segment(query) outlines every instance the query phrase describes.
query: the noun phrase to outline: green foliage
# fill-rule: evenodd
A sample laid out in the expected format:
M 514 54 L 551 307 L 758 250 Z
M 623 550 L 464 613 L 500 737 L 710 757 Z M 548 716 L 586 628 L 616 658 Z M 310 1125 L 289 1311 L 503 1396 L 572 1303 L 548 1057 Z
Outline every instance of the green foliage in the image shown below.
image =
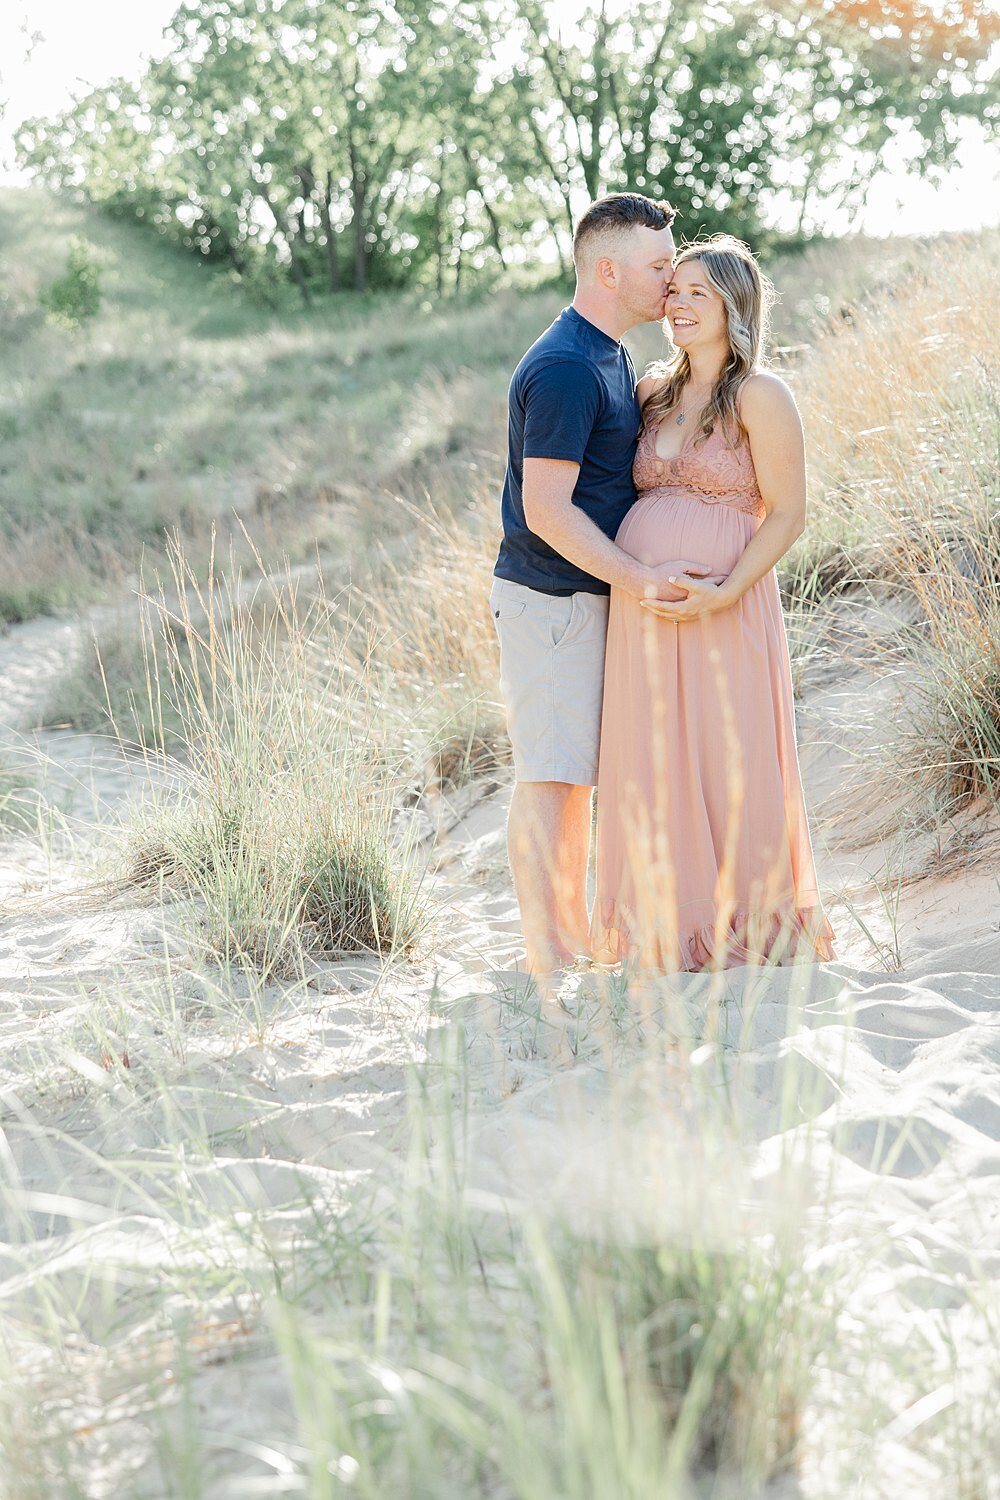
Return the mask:
M 14 580 L 0 581 L 0 621 L 3 625 L 18 624 L 47 612 L 62 602 L 62 590 L 56 585 L 47 585 L 42 582 L 18 582 Z
M 101 303 L 98 262 L 92 248 L 85 240 L 73 239 L 64 274 L 44 288 L 39 295 L 39 300 L 53 322 L 68 328 L 77 328 L 98 314 Z
M 985 0 L 968 0 L 944 14 L 885 0 L 861 7 L 848 0 L 778 0 L 762 7 L 693 0 L 665 12 L 658 0 L 635 0 L 615 21 L 603 6 L 583 12 L 567 43 L 544 0 L 465 0 L 447 7 L 436 0 L 360 0 L 346 8 L 296 0 L 266 7 L 253 0 L 190 0 L 167 30 L 168 51 L 136 86 L 120 80 L 88 95 L 57 121 L 28 121 L 19 134 L 20 161 L 52 187 L 79 189 L 111 211 L 136 217 L 205 257 L 224 260 L 269 301 L 272 287 L 261 266 L 294 284 L 307 304 L 317 292 L 424 284 L 441 293 L 503 274 L 518 255 L 554 242 L 566 271 L 573 215 L 581 197 L 629 187 L 673 201 L 686 234 L 723 227 L 762 242 L 767 189 L 782 184 L 798 194 L 803 232 L 818 200 L 861 191 L 901 124 L 913 126 L 921 171 L 947 160 L 963 116 L 996 125 L 1000 108 L 987 63 L 1000 23 Z

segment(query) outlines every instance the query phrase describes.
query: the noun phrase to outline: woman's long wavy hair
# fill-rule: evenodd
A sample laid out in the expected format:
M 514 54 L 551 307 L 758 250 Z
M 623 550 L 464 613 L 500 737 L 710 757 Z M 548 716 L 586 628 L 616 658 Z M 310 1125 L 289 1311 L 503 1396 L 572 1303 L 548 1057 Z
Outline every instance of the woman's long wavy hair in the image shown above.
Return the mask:
M 695 442 L 703 442 L 718 424 L 732 447 L 747 434 L 737 408 L 737 396 L 743 384 L 763 360 L 768 336 L 770 311 L 774 298 L 774 287 L 760 270 L 752 252 L 744 242 L 729 235 L 719 234 L 685 246 L 676 259 L 675 268 L 687 261 L 699 260 L 709 283 L 722 297 L 727 318 L 730 355 L 711 396 L 699 415 L 700 431 Z M 660 377 L 661 383 L 642 406 L 642 427 L 658 422 L 678 407 L 684 389 L 691 377 L 689 354 L 679 348 L 671 358 L 651 364 L 645 374 Z M 669 339 L 669 323 L 663 322 Z

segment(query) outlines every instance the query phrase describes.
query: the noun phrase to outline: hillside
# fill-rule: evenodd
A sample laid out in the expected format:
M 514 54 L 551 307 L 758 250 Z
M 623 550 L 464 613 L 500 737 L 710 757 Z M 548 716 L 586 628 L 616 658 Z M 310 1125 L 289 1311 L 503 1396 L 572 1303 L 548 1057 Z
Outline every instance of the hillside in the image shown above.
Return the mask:
M 102 593 L 106 579 L 133 576 L 142 547 L 158 552 L 164 531 L 177 528 L 196 550 L 205 548 L 212 520 L 232 531 L 234 515 L 244 518 L 266 556 L 310 557 L 316 548 L 336 569 L 365 557 L 373 539 L 405 533 L 409 524 L 395 497 L 450 510 L 495 493 L 505 445 L 503 406 L 509 374 L 526 347 L 569 297 L 560 287 L 504 289 L 467 301 L 416 294 L 361 298 L 346 293 L 304 312 L 292 291 L 279 308 L 261 306 L 221 268 L 186 255 L 139 228 L 33 190 L 0 190 L 0 332 L 6 353 L 0 383 L 0 514 L 9 539 L 0 564 L 0 617 L 15 619 Z M 825 322 L 921 263 L 921 245 L 856 241 L 823 246 L 770 269 L 783 294 L 774 319 L 776 343 L 794 348 Z M 38 302 L 39 292 L 63 272 L 72 241 L 83 240 L 98 268 L 102 301 L 97 317 L 75 331 L 52 326 Z M 640 364 L 659 354 L 659 333 L 645 328 L 629 341 Z

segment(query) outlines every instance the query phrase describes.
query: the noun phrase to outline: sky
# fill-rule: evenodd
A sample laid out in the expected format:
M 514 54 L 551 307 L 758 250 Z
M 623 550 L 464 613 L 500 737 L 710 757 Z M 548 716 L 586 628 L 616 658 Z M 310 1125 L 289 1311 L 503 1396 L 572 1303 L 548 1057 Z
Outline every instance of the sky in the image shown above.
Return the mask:
M 177 0 L 33 0 L 0 0 L 0 97 L 7 105 L 0 123 L 0 183 L 13 184 L 28 180 L 13 167 L 13 135 L 18 124 L 28 116 L 58 114 L 77 95 L 118 76 L 140 76 L 144 59 L 157 50 L 163 29 L 180 5 Z M 879 236 L 977 228 L 1000 223 L 1000 145 L 986 142 L 975 122 L 966 122 L 955 163 L 945 174 L 926 181 L 907 173 L 902 166 L 903 150 L 887 153 L 886 168 L 872 182 L 863 211 L 852 218 L 830 211 L 818 226 L 833 234 L 860 231 Z M 584 0 L 551 0 L 551 5 L 570 34 Z M 777 199 L 773 213 L 779 228 L 793 228 L 797 217 L 794 202 Z M 29 35 L 38 36 L 29 53 Z

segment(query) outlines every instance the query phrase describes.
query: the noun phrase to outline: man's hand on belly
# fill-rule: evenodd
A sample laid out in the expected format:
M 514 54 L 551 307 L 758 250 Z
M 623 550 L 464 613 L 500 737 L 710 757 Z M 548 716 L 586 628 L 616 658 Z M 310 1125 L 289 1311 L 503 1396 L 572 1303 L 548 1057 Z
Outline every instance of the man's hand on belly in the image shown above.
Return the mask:
M 721 580 L 722 575 L 713 575 L 710 565 L 686 559 L 679 559 L 661 563 L 650 568 L 644 597 L 651 600 L 663 600 L 671 602 L 677 602 L 688 597 L 686 592 L 670 583 L 669 578 L 686 575 L 715 582 Z
M 568 461 L 526 457 L 524 461 L 523 501 L 525 521 L 529 529 L 562 557 L 614 587 L 622 589 L 638 599 L 663 599 L 677 602 L 679 595 L 668 580 L 671 574 L 705 578 L 713 572 L 711 566 L 686 559 L 647 564 L 613 542 L 582 509 L 571 502 L 580 465 Z

